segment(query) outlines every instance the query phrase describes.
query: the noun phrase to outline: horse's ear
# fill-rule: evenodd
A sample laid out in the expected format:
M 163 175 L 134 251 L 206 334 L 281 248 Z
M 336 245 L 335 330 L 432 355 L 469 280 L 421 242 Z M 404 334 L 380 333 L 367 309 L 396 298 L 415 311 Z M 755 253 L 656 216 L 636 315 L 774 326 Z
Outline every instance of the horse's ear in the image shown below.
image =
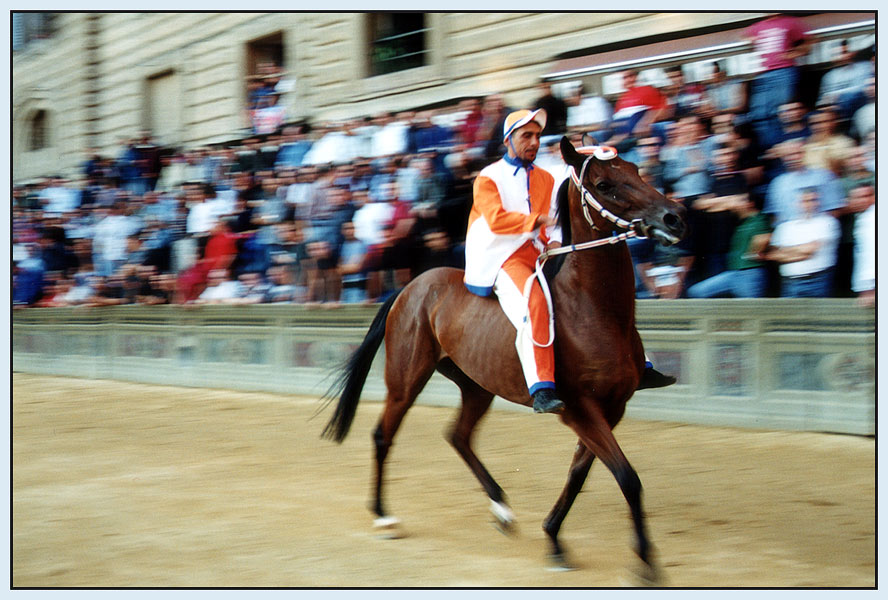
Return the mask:
M 578 169 L 583 165 L 583 158 L 576 150 L 568 138 L 565 135 L 561 140 L 560 145 L 562 156 L 566 164 L 573 166 Z
M 587 132 L 583 134 L 582 141 L 583 141 L 583 145 L 588 146 L 595 146 L 599 145 L 599 143 L 594 136 Z

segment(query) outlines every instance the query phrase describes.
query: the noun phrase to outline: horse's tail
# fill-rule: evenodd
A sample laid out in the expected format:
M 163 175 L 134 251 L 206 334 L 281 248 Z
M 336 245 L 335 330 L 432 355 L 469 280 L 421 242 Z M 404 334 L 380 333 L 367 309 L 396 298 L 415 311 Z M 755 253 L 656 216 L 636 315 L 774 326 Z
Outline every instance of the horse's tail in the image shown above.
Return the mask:
M 383 341 L 385 334 L 387 317 L 399 293 L 395 293 L 385 301 L 377 313 L 362 343 L 345 362 L 337 379 L 323 397 L 330 399 L 339 397 L 335 412 L 323 431 L 322 437 L 341 443 L 347 435 L 356 413 L 358 403 L 371 366 L 377 352 Z

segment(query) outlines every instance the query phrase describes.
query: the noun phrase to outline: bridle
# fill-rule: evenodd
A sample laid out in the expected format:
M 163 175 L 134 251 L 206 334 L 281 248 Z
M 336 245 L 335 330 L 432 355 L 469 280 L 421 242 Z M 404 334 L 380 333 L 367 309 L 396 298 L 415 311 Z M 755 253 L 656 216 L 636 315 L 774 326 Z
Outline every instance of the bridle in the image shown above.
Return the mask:
M 599 230 L 592 217 L 590 209 L 594 210 L 602 217 L 625 231 L 620 234 L 587 242 L 544 251 L 537 259 L 539 269 L 549 257 L 618 243 L 633 238 L 643 239 L 647 237 L 643 230 L 642 219 L 636 219 L 628 221 L 616 215 L 602 205 L 594 195 L 585 187 L 583 183 L 588 165 L 593 158 L 600 160 L 611 160 L 617 156 L 617 150 L 609 146 L 584 146 L 576 149 L 580 153 L 589 155 L 584 161 L 578 177 L 574 167 L 570 166 L 570 179 L 579 191 L 581 195 L 581 203 L 585 219 L 594 230 Z
M 628 221 L 616 215 L 603 206 L 590 191 L 585 188 L 583 182 L 588 165 L 593 158 L 600 160 L 611 160 L 617 156 L 617 150 L 609 146 L 584 146 L 576 149 L 580 153 L 589 155 L 584 161 L 578 177 L 574 167 L 570 166 L 570 179 L 580 192 L 584 218 L 594 230 L 600 231 L 592 219 L 590 208 L 619 228 L 626 230 L 622 233 L 599 239 L 543 251 L 536 259 L 535 274 L 527 279 L 524 290 L 525 302 L 529 306 L 529 299 L 534 279 L 538 280 L 548 305 L 549 319 L 549 340 L 544 344 L 538 343 L 530 333 L 531 340 L 536 347 L 549 347 L 554 341 L 554 314 L 551 294 L 543 270 L 544 264 L 550 257 L 620 243 L 632 238 L 646 239 L 641 218 Z M 530 323 L 528 318 L 524 323 Z M 519 336 L 524 333 L 519 330 Z

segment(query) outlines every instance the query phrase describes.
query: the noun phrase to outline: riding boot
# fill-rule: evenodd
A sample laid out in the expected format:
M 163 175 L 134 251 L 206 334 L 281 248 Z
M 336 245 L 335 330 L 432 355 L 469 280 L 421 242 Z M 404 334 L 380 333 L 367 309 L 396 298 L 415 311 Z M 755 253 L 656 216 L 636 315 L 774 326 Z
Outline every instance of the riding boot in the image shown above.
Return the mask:
M 558 413 L 563 412 L 565 405 L 557 396 L 553 390 L 548 388 L 544 388 L 536 391 L 532 394 L 533 402 L 533 408 L 535 413 Z
M 646 366 L 637 389 L 638 390 L 666 387 L 675 383 L 677 380 L 674 376 L 662 374 L 650 366 Z

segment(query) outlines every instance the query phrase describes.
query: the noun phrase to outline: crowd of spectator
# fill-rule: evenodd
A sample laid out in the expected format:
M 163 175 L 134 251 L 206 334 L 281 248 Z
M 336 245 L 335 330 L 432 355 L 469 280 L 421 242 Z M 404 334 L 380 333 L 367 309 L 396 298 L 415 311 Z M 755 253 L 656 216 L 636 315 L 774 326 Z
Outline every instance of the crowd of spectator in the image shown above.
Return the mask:
M 173 151 L 157 146 L 147 134 L 130 140 L 117 158 L 90 154 L 76 182 L 54 177 L 13 188 L 13 300 L 16 307 L 95 306 L 130 304 L 362 303 L 378 301 L 429 267 L 463 265 L 462 246 L 476 172 L 503 154 L 501 131 L 508 108 L 500 94 L 467 99 L 452 107 L 374 116 L 333 123 L 287 123 L 278 102 L 280 79 L 270 75 L 273 84 L 258 82 L 250 94 L 255 134 L 233 143 Z M 845 47 L 823 78 L 816 98 L 800 98 L 789 79 L 780 76 L 779 98 L 759 80 L 774 77 L 770 70 L 749 81 L 731 80 L 714 61 L 709 80 L 687 83 L 681 68 L 667 69 L 667 85 L 643 85 L 636 70 L 624 72 L 624 92 L 614 99 L 584 94 L 580 84 L 562 96 L 543 83 L 536 104 L 550 115 L 537 164 L 558 173 L 561 164 L 556 142 L 565 133 L 580 141 L 586 133 L 617 148 L 655 188 L 687 207 L 691 233 L 678 247 L 664 248 L 644 240 L 631 241 L 639 298 L 805 296 L 859 296 L 863 303 L 873 303 L 875 284 L 875 85 L 872 54 L 852 56 Z M 756 113 L 777 100 L 775 113 Z

